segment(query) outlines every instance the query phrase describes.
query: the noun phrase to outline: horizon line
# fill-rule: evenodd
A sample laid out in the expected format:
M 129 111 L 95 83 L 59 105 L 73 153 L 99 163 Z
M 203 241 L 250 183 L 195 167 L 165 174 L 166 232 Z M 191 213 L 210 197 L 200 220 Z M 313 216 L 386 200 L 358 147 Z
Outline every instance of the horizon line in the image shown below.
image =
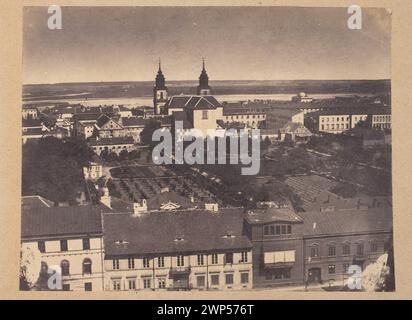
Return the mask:
M 269 79 L 271 80 L 265 79 L 248 79 L 242 80 L 228 79 L 214 80 L 210 80 L 211 83 L 215 82 L 232 81 L 244 82 L 247 81 L 268 81 L 266 82 L 273 81 L 391 81 L 391 78 L 374 78 L 372 79 L 360 78 L 358 79 Z M 153 80 L 101 80 L 99 81 L 78 81 L 64 82 L 42 83 L 22 83 L 23 86 L 32 85 L 50 85 L 71 84 L 76 84 L 99 83 L 114 83 L 137 82 L 156 82 Z M 167 80 L 167 82 L 198 82 L 198 79 L 188 79 L 186 80 Z

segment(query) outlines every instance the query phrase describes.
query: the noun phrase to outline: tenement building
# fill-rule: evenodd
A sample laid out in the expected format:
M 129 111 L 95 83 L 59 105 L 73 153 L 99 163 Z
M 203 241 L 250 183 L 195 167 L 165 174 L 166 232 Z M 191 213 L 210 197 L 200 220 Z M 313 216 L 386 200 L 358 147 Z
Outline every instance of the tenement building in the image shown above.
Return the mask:
M 103 248 L 101 214 L 102 206 L 94 206 L 88 205 L 84 206 L 54 207 L 48 202 L 39 197 L 39 201 L 32 197 L 22 197 L 22 224 L 21 235 L 23 247 L 29 247 L 34 252 L 39 252 L 41 263 L 41 278 L 46 278 L 44 282 L 40 281 L 43 290 L 48 290 L 47 281 L 47 272 L 50 267 L 57 266 L 61 268 L 62 284 L 61 289 L 67 291 L 73 290 L 90 291 L 103 291 Z
M 363 269 L 373 262 L 389 248 L 392 231 L 392 208 L 383 208 L 340 210 L 325 212 L 303 212 L 298 215 L 288 208 L 269 208 L 265 210 L 257 210 L 249 212 L 246 221 L 246 232 L 253 245 L 253 279 L 254 287 L 274 287 L 284 285 L 294 285 L 329 284 L 345 286 L 347 277 L 347 270 L 350 265 L 357 265 Z
M 138 206 L 133 213 L 104 214 L 105 278 L 105 290 L 189 290 L 248 289 L 252 288 L 252 266 L 251 241 L 242 233 L 243 221 L 243 210 L 235 209 L 224 209 L 217 212 L 205 210 L 182 210 L 149 212 L 140 210 Z

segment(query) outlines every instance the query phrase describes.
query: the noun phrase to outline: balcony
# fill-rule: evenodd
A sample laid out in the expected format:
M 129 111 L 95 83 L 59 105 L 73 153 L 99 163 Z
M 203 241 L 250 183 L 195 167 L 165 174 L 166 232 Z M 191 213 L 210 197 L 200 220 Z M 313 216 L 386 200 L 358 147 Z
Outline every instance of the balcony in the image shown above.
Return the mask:
M 191 271 L 191 267 L 189 266 L 182 266 L 180 267 L 171 267 L 170 270 L 170 276 L 188 275 L 189 275 Z

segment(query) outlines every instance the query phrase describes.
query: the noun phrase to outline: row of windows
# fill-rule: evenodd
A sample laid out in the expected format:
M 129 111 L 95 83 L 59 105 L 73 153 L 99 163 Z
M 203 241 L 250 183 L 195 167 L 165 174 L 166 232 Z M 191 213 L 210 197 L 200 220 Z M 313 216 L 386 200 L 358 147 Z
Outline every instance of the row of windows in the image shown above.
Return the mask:
M 237 115 L 235 116 L 226 116 L 226 120 L 243 119 L 247 119 L 251 118 L 253 119 L 257 118 L 258 119 L 262 119 L 260 118 L 264 119 L 265 115 Z
M 83 250 L 90 250 L 90 239 L 88 238 L 83 238 L 82 241 L 82 246 Z M 60 240 L 60 251 L 63 252 L 68 251 L 68 244 L 67 240 Z M 42 253 L 46 252 L 45 243 L 45 241 L 38 241 L 38 250 Z
M 84 275 L 88 275 L 92 274 L 92 263 L 91 259 L 87 258 L 85 258 L 82 263 L 82 274 Z M 64 276 L 70 276 L 70 262 L 67 260 L 62 260 L 60 264 L 61 271 L 61 275 Z M 47 264 L 43 262 L 42 263 L 42 270 L 43 272 L 47 272 L 48 268 Z
M 321 126 L 321 130 L 338 130 L 349 129 L 349 124 L 336 124 L 336 127 L 335 124 L 331 124 L 331 126 L 328 125 L 330 124 L 326 124 L 326 127 L 323 123 Z
M 234 253 L 226 253 L 224 256 L 224 264 L 234 264 Z M 185 266 L 185 260 L 183 255 L 177 255 L 176 258 L 176 264 L 179 268 Z M 157 263 L 157 267 L 161 268 L 165 267 L 165 263 L 164 256 L 160 256 L 154 259 Z M 205 255 L 201 254 L 197 254 L 197 265 L 201 266 L 205 265 Z M 240 263 L 248 263 L 248 252 L 244 251 L 245 252 L 241 252 L 241 256 Z M 112 259 L 112 269 L 116 270 L 120 269 L 120 263 L 119 259 Z M 219 264 L 219 255 L 216 253 L 211 255 L 211 264 Z M 128 269 L 135 269 L 135 258 L 128 258 Z M 150 268 L 150 258 L 144 257 L 142 260 L 143 264 L 143 268 Z
M 286 225 L 285 224 L 279 225 L 281 224 L 277 224 L 275 225 L 265 225 L 263 231 L 263 232 L 265 236 L 276 235 L 282 235 L 291 234 L 292 232 L 292 227 L 290 224 Z
M 322 116 L 321 121 L 322 122 L 324 122 L 326 119 L 326 122 L 329 122 L 329 120 L 332 122 L 336 121 L 337 122 L 342 121 L 342 122 L 346 120 L 347 121 L 349 121 L 349 117 L 347 116 L 345 117 L 335 117 L 337 118 L 333 117 L 329 118 L 330 117 L 323 118 Z
M 375 121 L 381 122 L 385 121 L 390 122 L 391 120 L 391 116 L 389 115 L 386 115 L 382 116 L 374 116 L 373 119 Z
M 310 247 L 310 257 L 314 258 L 319 256 L 320 247 L 317 245 L 315 245 Z M 364 254 L 364 250 L 365 248 L 363 243 L 360 243 L 356 244 L 356 252 L 355 250 L 356 255 L 362 256 Z M 336 256 L 337 254 L 336 245 L 329 245 L 327 250 L 328 256 Z M 342 247 L 342 255 L 350 255 L 351 253 L 351 245 L 349 244 L 343 244 Z M 378 244 L 375 240 L 370 243 L 370 252 L 375 254 L 378 250 Z
M 197 288 L 204 288 L 206 285 L 206 275 L 198 275 L 196 278 L 196 282 Z M 152 289 L 152 278 L 142 278 L 142 285 L 143 289 Z M 213 286 L 219 286 L 220 282 L 220 274 L 212 274 L 210 278 L 211 284 Z M 226 285 L 234 285 L 234 274 L 225 274 L 224 279 Z M 137 286 L 136 285 L 136 279 L 127 279 L 127 290 L 136 290 Z M 121 290 L 121 279 L 112 279 L 112 286 L 113 290 L 117 291 Z M 156 278 L 157 284 L 157 288 L 163 289 L 166 288 L 166 278 Z M 249 273 L 240 273 L 241 279 L 241 284 L 249 284 Z

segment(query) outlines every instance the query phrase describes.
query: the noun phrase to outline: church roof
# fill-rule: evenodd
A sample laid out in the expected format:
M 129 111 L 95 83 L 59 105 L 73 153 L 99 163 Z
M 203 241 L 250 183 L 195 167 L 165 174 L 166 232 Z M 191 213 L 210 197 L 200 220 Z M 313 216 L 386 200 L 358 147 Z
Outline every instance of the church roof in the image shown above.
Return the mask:
M 215 109 L 220 106 L 221 106 L 219 102 L 212 96 L 188 95 L 180 95 L 178 96 L 173 96 L 167 101 L 165 106 L 170 109 L 176 108 L 189 109 Z

